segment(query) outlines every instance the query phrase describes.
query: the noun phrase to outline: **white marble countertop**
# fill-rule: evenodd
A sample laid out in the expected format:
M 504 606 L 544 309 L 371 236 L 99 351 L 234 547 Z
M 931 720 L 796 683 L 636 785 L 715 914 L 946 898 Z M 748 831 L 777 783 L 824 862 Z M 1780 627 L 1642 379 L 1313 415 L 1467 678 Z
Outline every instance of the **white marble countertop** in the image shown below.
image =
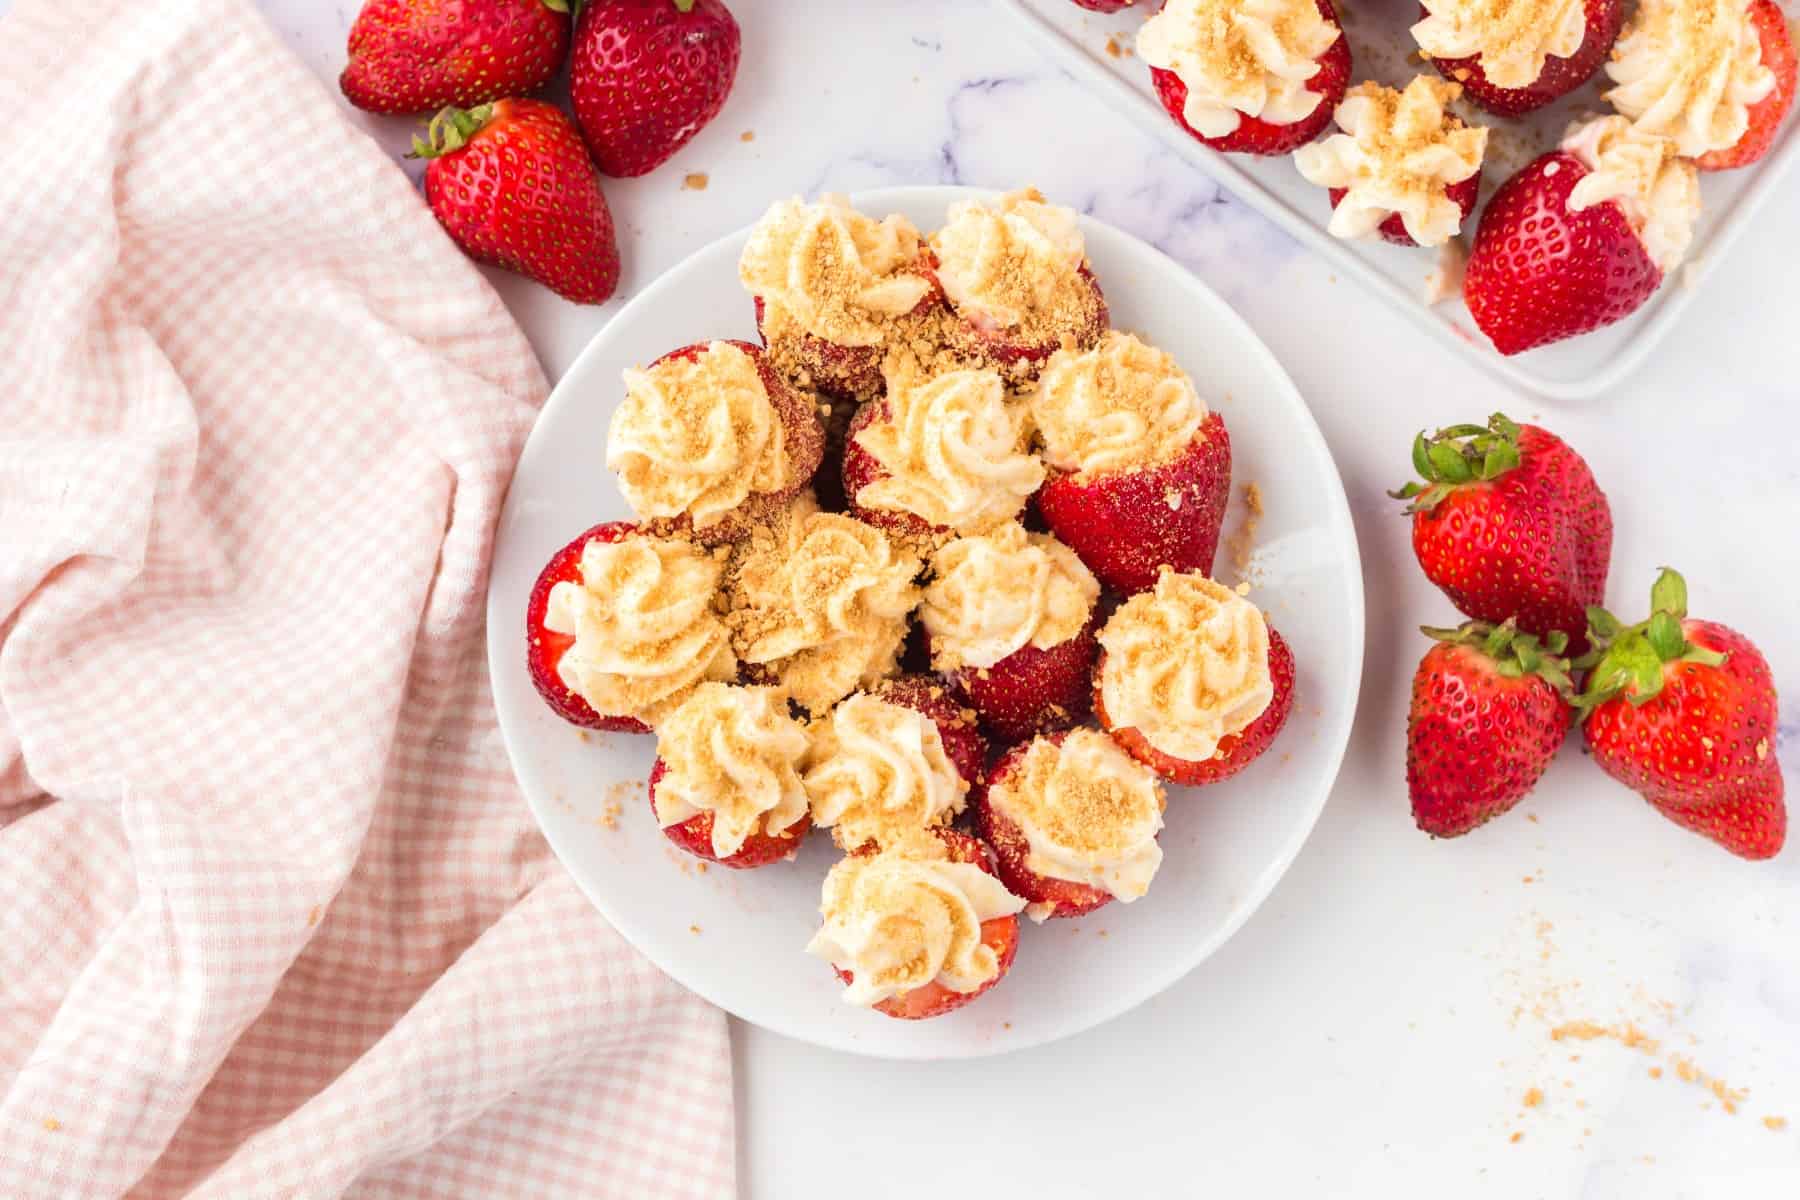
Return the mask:
M 1451 623 L 1455 613 L 1418 572 L 1389 488 L 1403 481 L 1414 431 L 1499 410 L 1549 424 L 1582 451 L 1611 495 L 1618 527 L 1611 599 L 1635 610 L 1664 561 L 1687 573 L 1697 613 L 1740 626 L 1760 641 L 1791 701 L 1780 750 L 1791 774 L 1799 767 L 1800 635 L 1789 587 L 1800 586 L 1800 543 L 1790 524 L 1800 493 L 1800 384 L 1795 383 L 1800 175 L 1790 177 L 1728 261 L 1711 265 L 1701 303 L 1634 381 L 1601 402 L 1555 406 L 1506 391 L 1433 345 L 1038 58 L 993 6 L 954 0 L 843 4 L 819 0 L 728 0 L 744 29 L 744 67 L 723 115 L 661 171 L 606 188 L 621 229 L 627 296 L 705 241 L 752 221 L 775 196 L 910 183 L 1033 184 L 1164 248 L 1231 301 L 1280 357 L 1312 405 L 1345 477 L 1365 558 L 1370 620 L 1361 711 L 1345 769 L 1315 835 L 1269 902 L 1220 954 L 1148 1006 L 1076 1040 L 993 1060 L 909 1065 L 849 1058 L 736 1026 L 743 1191 L 770 1200 L 853 1191 L 861 1197 L 1117 1195 L 1571 1197 L 1785 1197 L 1800 1195 L 1800 845 L 1770 864 L 1748 865 L 1677 829 L 1584 763 L 1573 743 L 1521 810 L 1464 840 L 1433 844 L 1411 826 L 1403 782 L 1404 710 L 1422 622 Z M 554 378 L 613 310 L 567 306 L 543 289 L 493 273 Z M 291 46 L 325 79 L 336 77 L 354 0 L 259 0 Z M 1658 1045 L 1553 1037 L 1568 1022 L 1635 1028 Z M 409 125 L 358 117 L 397 152 Z M 1708 1082 L 1747 1092 L 1730 1113 Z M 683 190 L 687 172 L 709 175 L 705 190 Z

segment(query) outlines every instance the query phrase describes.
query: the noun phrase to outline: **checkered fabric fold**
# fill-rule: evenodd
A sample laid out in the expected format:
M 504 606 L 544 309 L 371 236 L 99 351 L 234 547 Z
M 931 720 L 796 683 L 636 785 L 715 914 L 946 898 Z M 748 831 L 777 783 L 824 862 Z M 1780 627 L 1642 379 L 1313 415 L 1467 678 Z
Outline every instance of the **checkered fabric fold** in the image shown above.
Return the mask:
M 0 1197 L 723 1197 L 733 1192 L 733 1093 L 723 1017 L 658 973 L 599 918 L 552 859 L 515 788 L 496 729 L 481 652 L 487 562 L 503 488 L 546 385 L 522 336 L 478 273 L 450 245 L 406 181 L 241 0 L 20 0 L 0 29 L 0 450 Z

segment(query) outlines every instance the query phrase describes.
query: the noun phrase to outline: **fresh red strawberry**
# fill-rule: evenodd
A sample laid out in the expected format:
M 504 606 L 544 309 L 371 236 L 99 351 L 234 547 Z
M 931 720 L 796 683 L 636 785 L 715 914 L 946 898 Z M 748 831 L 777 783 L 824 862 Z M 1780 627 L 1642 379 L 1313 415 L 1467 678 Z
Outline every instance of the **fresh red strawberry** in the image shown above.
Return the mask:
M 873 691 L 873 695 L 887 702 L 912 709 L 931 719 L 936 726 L 947 756 L 972 789 L 984 780 L 988 746 L 973 713 L 963 708 L 941 681 L 932 676 L 902 675 L 885 681 Z
M 534 91 L 557 72 L 569 47 L 571 22 L 567 0 L 367 0 L 350 28 L 347 63 L 339 81 L 343 93 L 356 107 L 380 113 L 431 113 L 448 106 L 469 107 Z
M 580 563 L 582 552 L 590 541 L 617 543 L 640 529 L 632 522 L 611 522 L 594 526 L 558 551 L 543 568 L 528 599 L 526 623 L 528 673 L 541 696 L 557 714 L 575 725 L 602 730 L 647 733 L 649 728 L 634 718 L 597 714 L 587 701 L 568 687 L 557 672 L 563 654 L 574 644 L 574 637 L 549 631 L 544 624 L 551 589 L 559 582 L 581 584 Z
M 611 215 L 580 136 L 569 118 L 551 103 L 528 99 L 506 99 L 469 110 L 445 109 L 432 120 L 427 139 L 414 138 L 413 157 L 428 159 L 424 189 L 433 212 L 454 241 L 471 257 L 522 273 L 576 303 L 599 304 L 611 296 L 619 281 L 620 261 Z
M 1094 666 L 1099 650 L 1095 635 L 1099 623 L 1097 615 L 1078 635 L 1047 650 L 1028 644 L 987 667 L 958 669 L 947 676 L 956 693 L 976 712 L 983 728 L 999 742 L 1018 742 L 1081 722 L 1090 712 Z
M 1769 95 L 1748 108 L 1748 128 L 1735 145 L 1703 155 L 1696 161 L 1701 170 L 1724 170 L 1746 166 L 1763 158 L 1772 147 L 1777 129 L 1793 103 L 1796 91 L 1797 59 L 1786 18 L 1780 7 L 1771 0 L 1752 0 L 1747 11 L 1748 18 L 1755 26 L 1760 40 L 1762 61 L 1775 75 L 1776 85 Z
M 1290 649 L 1274 627 L 1269 628 L 1268 664 L 1274 693 L 1266 710 L 1240 732 L 1222 737 L 1214 756 L 1202 761 L 1179 760 L 1156 749 L 1136 727 L 1114 728 L 1105 710 L 1099 682 L 1106 660 L 1103 652 L 1096 668 L 1093 695 L 1094 710 L 1101 724 L 1128 754 L 1171 782 L 1192 786 L 1222 782 L 1241 772 L 1267 750 L 1284 726 L 1292 708 L 1296 666 Z
M 1481 218 L 1465 275 L 1464 298 L 1476 323 L 1503 355 L 1511 355 L 1612 324 L 1634 313 L 1660 285 L 1664 277 L 1619 202 L 1601 202 L 1576 213 L 1569 208 L 1569 194 L 1588 171 L 1578 157 L 1558 150 L 1529 163 L 1497 190 Z
M 1072 0 L 1077 6 L 1091 11 L 1103 13 L 1112 13 L 1121 11 L 1135 3 L 1137 0 Z
M 1585 713 L 1582 729 L 1595 761 L 1615 779 L 1643 795 L 1660 813 L 1746 859 L 1768 859 L 1780 850 L 1786 834 L 1784 784 L 1775 750 L 1778 716 L 1777 694 L 1769 664 L 1749 639 L 1722 624 L 1687 617 L 1687 585 L 1678 572 L 1665 568 L 1652 588 L 1650 617 L 1627 628 L 1602 608 L 1589 613 L 1595 658 L 1578 705 Z
M 1414 819 L 1422 831 L 1437 837 L 1460 836 L 1510 809 L 1532 789 L 1562 744 L 1573 721 L 1568 659 L 1560 657 L 1568 642 L 1565 634 L 1556 630 L 1542 643 L 1510 622 L 1498 626 L 1473 621 L 1456 630 L 1424 628 L 1437 642 L 1422 658 L 1413 681 L 1407 735 L 1407 781 Z
M 1478 200 L 1482 174 L 1479 170 L 1475 175 L 1457 183 L 1448 185 L 1445 190 L 1445 196 L 1458 204 L 1465 222 L 1473 211 Z M 1416 242 L 1406 230 L 1400 213 L 1391 213 L 1378 227 L 1378 231 L 1383 239 L 1393 244 L 1410 247 L 1417 246 Z M 1328 191 L 1330 205 L 1335 210 L 1347 193 L 1347 189 L 1333 188 Z
M 1153 86 L 1165 109 L 1189 134 L 1216 151 L 1280 157 L 1315 139 L 1327 127 L 1338 104 L 1342 101 L 1351 76 L 1352 58 L 1348 38 L 1341 36 L 1318 59 L 1319 69 L 1306 83 L 1307 88 L 1323 98 L 1310 116 L 1289 125 L 1272 124 L 1255 117 L 1242 116 L 1238 128 L 1224 137 L 1210 138 L 1189 127 L 1183 115 L 1188 93 L 1187 86 L 1174 71 L 1151 67 Z M 1331 25 L 1341 25 L 1330 0 L 1317 0 L 1318 9 Z
M 789 503 L 808 485 L 825 456 L 825 431 L 811 395 L 795 389 L 779 374 L 760 345 L 729 338 L 726 342 L 751 357 L 774 410 L 783 423 L 784 447 L 789 463 L 789 485 L 778 491 L 752 493 L 738 508 L 717 523 L 694 535 L 697 540 L 712 546 L 738 541 Z M 650 363 L 650 371 L 664 363 L 697 358 L 708 350 L 711 343 L 691 343 L 666 353 Z M 688 528 L 688 519 L 685 514 L 674 522 L 677 528 Z
M 582 5 L 575 27 L 570 84 L 574 112 L 602 173 L 626 178 L 645 174 L 670 158 L 720 111 L 733 85 L 741 51 L 740 27 L 721 0 L 592 0 Z
M 989 790 L 1015 770 L 1033 743 L 1029 741 L 1011 748 L 995 765 L 986 784 L 970 801 L 977 831 L 994 851 L 998 875 L 1012 893 L 1032 903 L 1049 905 L 1051 918 L 1077 918 L 1108 904 L 1113 898 L 1110 892 L 1084 884 L 1047 877 L 1029 868 L 1030 847 L 1023 830 L 1005 814 L 998 811 L 989 803 Z M 1061 745 L 1069 732 L 1065 730 L 1045 735 L 1052 744 Z
M 1164 564 L 1180 572 L 1197 570 L 1210 575 L 1230 494 L 1231 454 L 1229 437 L 1220 414 L 1211 412 L 1202 425 L 1192 445 L 1178 457 L 1154 467 L 1122 471 L 1083 481 L 1077 475 L 1053 473 L 1038 493 L 1038 509 L 1051 530 L 1080 557 L 1106 587 L 1128 595 L 1151 588 Z
M 1514 117 L 1531 112 L 1581 87 L 1601 68 L 1617 39 L 1624 19 L 1623 0 L 1584 0 L 1587 34 L 1575 53 L 1567 58 L 1547 56 L 1538 80 L 1522 88 L 1498 87 L 1487 80 L 1479 55 L 1462 58 L 1430 59 L 1442 75 L 1463 85 L 1469 99 L 1495 115 Z
M 1581 456 L 1549 431 L 1493 414 L 1487 426 L 1459 425 L 1415 438 L 1412 463 L 1425 482 L 1412 482 L 1392 495 L 1411 502 L 1413 549 L 1427 577 L 1468 617 L 1494 624 L 1514 618 L 1520 628 L 1541 638 L 1561 630 L 1577 655 L 1586 650 L 1586 609 L 1604 600 L 1614 530 L 1608 501 Z
M 995 976 L 972 992 L 957 993 L 935 981 L 874 1005 L 875 1010 L 893 1018 L 919 1020 L 939 1016 L 964 1006 L 992 988 L 1005 976 L 1015 957 L 1018 944 L 1018 920 L 1015 915 L 988 920 L 981 925 L 982 941 L 994 951 L 999 962 Z M 949 849 L 953 861 L 973 863 L 990 875 L 996 874 L 992 853 L 981 841 L 967 834 L 948 829 L 935 831 Z M 846 984 L 853 982 L 853 972 L 834 968 L 835 975 Z
M 662 828 L 664 834 L 678 847 L 700 858 L 734 869 L 750 869 L 793 858 L 811 825 L 810 816 L 804 815 L 785 830 L 772 832 L 761 828 L 748 837 L 737 852 L 721 858 L 712 846 L 714 815 L 710 812 L 701 812 L 680 823 Z M 657 786 L 667 771 L 664 761 L 658 757 L 653 767 L 648 786 L 649 798 L 654 816 Z

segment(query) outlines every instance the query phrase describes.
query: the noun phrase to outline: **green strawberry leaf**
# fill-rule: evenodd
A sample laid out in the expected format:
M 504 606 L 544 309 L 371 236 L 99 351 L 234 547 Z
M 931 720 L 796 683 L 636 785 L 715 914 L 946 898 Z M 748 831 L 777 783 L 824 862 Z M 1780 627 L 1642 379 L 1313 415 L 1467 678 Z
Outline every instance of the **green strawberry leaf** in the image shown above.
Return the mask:
M 1427 480 L 1434 479 L 1428 451 L 1429 447 L 1426 435 L 1422 430 L 1416 437 L 1412 449 L 1412 459 L 1414 468 L 1418 475 Z
M 1438 442 L 1429 446 L 1428 455 L 1436 477 L 1447 483 L 1456 484 L 1472 482 L 1474 473 L 1458 448 L 1448 443 Z
M 1651 608 L 1653 612 L 1667 613 L 1679 619 L 1687 615 L 1687 591 L 1684 578 L 1673 569 L 1664 567 L 1654 584 L 1651 593 Z
M 1681 658 L 1687 648 L 1680 621 L 1669 612 L 1660 610 L 1652 613 L 1646 624 L 1646 638 L 1662 663 Z

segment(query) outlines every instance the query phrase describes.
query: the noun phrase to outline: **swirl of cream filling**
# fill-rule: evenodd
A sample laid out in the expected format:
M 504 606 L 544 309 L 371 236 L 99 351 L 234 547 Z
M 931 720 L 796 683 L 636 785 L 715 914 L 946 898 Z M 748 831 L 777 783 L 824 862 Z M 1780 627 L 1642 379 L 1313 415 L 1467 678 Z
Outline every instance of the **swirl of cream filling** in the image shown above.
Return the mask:
M 627 393 L 611 419 L 606 464 L 618 474 L 621 490 L 638 515 L 646 519 L 688 517 L 697 531 L 714 526 L 754 493 L 781 492 L 792 483 L 784 424 L 769 396 L 754 358 L 740 347 L 716 340 L 694 357 L 665 360 L 646 370 L 628 369 L 624 374 Z
M 1412 35 L 1426 56 L 1453 60 L 1479 55 L 1483 75 L 1493 86 L 1514 89 L 1527 87 L 1539 80 L 1548 57 L 1572 58 L 1588 35 L 1584 0 L 1421 0 L 1428 14 L 1411 28 Z
M 1349 239 L 1371 236 L 1392 215 L 1398 214 L 1409 236 L 1422 247 L 1440 245 L 1456 234 L 1465 218 L 1461 206 L 1447 194 L 1450 186 L 1468 180 L 1480 171 L 1488 135 L 1487 128 L 1467 126 L 1446 111 L 1446 105 L 1462 91 L 1458 85 L 1419 75 L 1401 92 L 1368 82 L 1351 89 L 1334 114 L 1343 132 L 1295 151 L 1294 160 L 1302 176 L 1315 185 L 1346 192 L 1333 211 L 1328 228 L 1334 236 Z
M 938 261 L 937 276 L 947 296 L 961 314 L 991 329 L 1035 328 L 1092 293 L 1079 274 L 1085 258 L 1085 242 L 1072 209 L 1046 203 L 1040 193 L 1030 189 L 1007 194 L 992 202 L 977 200 L 959 201 L 948 208 L 946 223 L 931 240 Z
M 935 721 L 916 710 L 863 693 L 842 701 L 815 730 L 803 780 L 815 824 L 831 828 L 839 845 L 852 850 L 871 841 L 886 846 L 909 833 L 944 824 L 963 809 L 969 785 L 948 756 Z
M 990 667 L 1027 646 L 1047 651 L 1074 638 L 1086 627 L 1101 589 L 1094 575 L 1069 548 L 1048 534 L 1030 533 L 1015 522 L 1007 522 L 986 534 L 956 538 L 935 551 L 931 564 L 934 580 L 926 587 L 918 618 L 930 636 L 934 668 L 941 671 Z
M 1128 756 L 1110 737 L 1093 729 L 1075 729 L 1058 744 L 1048 738 L 1037 738 L 1001 781 L 989 788 L 988 803 L 1021 830 L 1028 846 L 1026 868 L 1041 876 L 1075 883 L 1103 890 L 1124 903 L 1145 895 L 1163 857 L 1156 838 L 1163 826 L 1164 794 L 1155 774 Z M 1027 912 L 1040 921 L 1049 914 L 1034 907 Z
M 1109 330 L 1092 350 L 1061 349 L 1048 359 L 1028 403 L 1042 442 L 1044 459 L 1059 470 L 1090 476 L 1154 465 L 1174 459 L 1192 444 L 1208 414 L 1208 407 L 1172 356 L 1125 333 Z
M 872 686 L 893 670 L 909 617 L 921 594 L 913 582 L 922 567 L 919 557 L 900 548 L 877 528 L 848 516 L 820 512 L 810 495 L 804 495 L 767 528 L 758 528 L 737 548 L 726 586 L 730 604 L 726 619 L 738 655 L 744 662 L 771 667 L 779 688 L 816 715 L 858 687 Z
M 1163 571 L 1153 590 L 1129 598 L 1110 618 L 1097 636 L 1105 653 L 1100 673 L 1100 698 L 1111 728 L 1136 728 L 1154 749 L 1182 761 L 1199 762 L 1212 758 L 1222 737 L 1240 732 L 1264 712 L 1273 699 L 1268 630 L 1262 613 L 1244 597 L 1196 572 Z
M 578 565 L 581 582 L 561 581 L 550 590 L 544 621 L 547 631 L 575 638 L 557 664 L 560 680 L 603 715 L 632 717 L 653 725 L 702 681 L 730 679 L 737 667 L 725 625 L 714 607 L 722 569 L 717 561 L 685 540 L 635 534 L 617 542 L 590 541 L 582 550 Z
M 1022 406 L 1008 405 L 999 375 L 989 369 L 950 371 L 919 382 L 890 375 L 885 417 L 858 430 L 854 440 L 879 463 L 887 474 L 861 487 L 854 500 L 863 508 L 912 513 L 932 525 L 963 532 L 979 532 L 1016 515 L 1044 480 L 1044 466 L 1027 450 L 1027 414 Z
M 1689 245 L 1702 207 L 1697 167 L 1680 156 L 1673 140 L 1648 133 L 1619 115 L 1572 125 L 1561 148 L 1581 161 L 1588 171 L 1569 193 L 1568 206 L 1575 213 L 1609 201 L 1615 202 L 1641 238 L 1651 259 L 1665 275 L 1680 263 Z
M 934 983 L 961 994 L 973 993 L 998 975 L 1001 966 L 994 950 L 982 941 L 982 923 L 1018 913 L 1026 903 L 976 864 L 951 861 L 941 850 L 933 854 L 927 845 L 916 844 L 845 858 L 828 873 L 822 889 L 821 911 L 824 921 L 806 951 L 853 976 L 843 995 L 847 1003 L 867 1007 Z
M 1315 0 L 1170 0 L 1139 29 L 1136 51 L 1148 66 L 1173 72 L 1187 88 L 1182 117 L 1191 128 L 1207 138 L 1222 138 L 1236 131 L 1245 115 L 1273 125 L 1291 125 L 1312 115 L 1324 97 L 1306 85 L 1321 69 L 1318 60 L 1342 35 L 1341 29 L 1322 14 Z
M 1749 0 L 1641 0 L 1618 40 L 1605 70 L 1615 84 L 1603 97 L 1644 132 L 1673 138 L 1682 156 L 1693 158 L 1734 146 L 1748 130 L 1748 108 L 1767 97 L 1776 87 L 1776 75 L 1763 63 L 1760 35 L 1749 15 Z
M 930 290 L 929 279 L 913 270 L 919 261 L 920 233 L 904 216 L 892 215 L 877 221 L 854 210 L 843 196 L 827 195 L 810 205 L 795 197 L 774 204 L 754 229 L 739 262 L 739 278 L 747 290 L 782 311 L 808 333 L 838 345 L 871 346 L 882 342 L 893 319 L 913 311 Z
M 760 831 L 778 837 L 808 813 L 808 798 L 798 770 L 811 744 L 806 729 L 789 715 L 785 701 L 771 688 L 704 682 L 676 707 L 657 729 L 657 749 L 665 770 L 654 791 L 654 807 L 660 826 L 667 828 L 708 812 L 713 814 L 711 841 L 713 852 L 723 859 L 737 853 L 751 835 Z

